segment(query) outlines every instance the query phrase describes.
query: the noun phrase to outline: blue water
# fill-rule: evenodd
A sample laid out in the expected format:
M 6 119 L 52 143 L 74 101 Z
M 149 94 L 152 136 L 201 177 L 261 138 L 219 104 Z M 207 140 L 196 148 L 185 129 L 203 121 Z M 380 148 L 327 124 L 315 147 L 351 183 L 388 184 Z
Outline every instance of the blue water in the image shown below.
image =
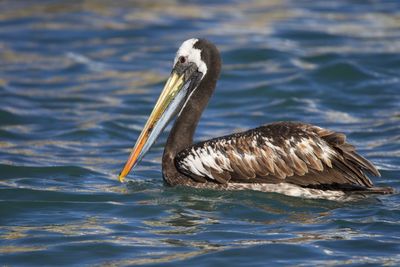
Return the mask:
M 294 198 L 281 195 L 256 192 L 223 192 L 166 187 L 162 182 L 160 161 L 167 132 L 163 135 L 131 176 L 129 184 L 119 184 L 117 177 L 170 72 L 174 55 L 181 42 L 192 37 L 205 37 L 215 42 L 221 51 L 224 65 L 218 88 L 197 129 L 196 140 L 202 140 L 280 120 L 304 121 L 345 133 L 361 154 L 374 161 L 383 177 L 373 179 L 376 185 L 400 188 L 400 1 L 223 1 L 216 3 L 212 1 L 27 1 L 2 0 L 0 6 L 0 266 L 76 265 L 129 266 L 143 264 L 169 266 L 253 266 L 282 265 L 300 266 L 319 265 L 400 265 L 400 198 L 397 194 L 348 203 Z

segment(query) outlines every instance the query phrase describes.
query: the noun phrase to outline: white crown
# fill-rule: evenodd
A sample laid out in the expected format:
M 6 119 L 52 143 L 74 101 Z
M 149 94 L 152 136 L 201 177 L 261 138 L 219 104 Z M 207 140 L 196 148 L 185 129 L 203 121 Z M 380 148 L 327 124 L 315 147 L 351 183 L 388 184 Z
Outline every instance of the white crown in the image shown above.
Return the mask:
M 174 66 L 177 62 L 179 57 L 184 56 L 182 57 L 186 57 L 189 62 L 191 62 L 195 63 L 198 68 L 198 70 L 203 74 L 203 78 L 207 71 L 207 67 L 204 61 L 202 61 L 201 56 L 201 50 L 193 47 L 197 41 L 198 43 L 198 39 L 193 38 L 185 41 L 182 44 L 178 50 L 176 56 L 174 60 Z

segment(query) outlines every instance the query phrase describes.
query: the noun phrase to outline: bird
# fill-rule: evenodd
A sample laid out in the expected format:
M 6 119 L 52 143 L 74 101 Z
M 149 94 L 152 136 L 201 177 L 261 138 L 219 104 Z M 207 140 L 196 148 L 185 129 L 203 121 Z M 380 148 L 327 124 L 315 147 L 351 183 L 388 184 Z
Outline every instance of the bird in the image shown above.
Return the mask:
M 124 182 L 131 169 L 137 165 L 169 123 L 174 120 L 171 130 L 166 142 L 162 160 L 162 176 L 167 185 L 220 190 L 251 190 L 278 193 L 295 197 L 337 199 L 353 195 L 390 194 L 395 191 L 389 187 L 375 187 L 367 174 L 380 176 L 379 171 L 371 162 L 356 152 L 355 147 L 347 142 L 344 134 L 302 122 L 275 122 L 242 132 L 215 138 L 193 144 L 193 138 L 198 122 L 214 91 L 221 71 L 221 56 L 216 46 L 206 39 L 192 38 L 183 42 L 179 48 L 174 59 L 172 71 L 131 153 L 119 176 L 119 181 Z

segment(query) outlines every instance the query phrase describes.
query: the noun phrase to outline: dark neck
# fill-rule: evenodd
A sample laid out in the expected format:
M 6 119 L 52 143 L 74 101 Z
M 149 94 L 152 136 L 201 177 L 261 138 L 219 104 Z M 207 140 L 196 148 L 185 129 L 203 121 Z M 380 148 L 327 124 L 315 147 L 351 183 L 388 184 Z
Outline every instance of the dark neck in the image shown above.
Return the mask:
M 199 86 L 193 94 L 178 118 L 176 120 L 170 132 L 165 148 L 165 153 L 169 153 L 174 156 L 181 151 L 189 146 L 193 144 L 193 137 L 202 113 L 206 107 L 213 91 L 215 84 L 211 85 L 212 89 L 209 87 L 205 87 L 204 79 L 199 85 Z
M 220 70 L 220 63 L 219 54 L 215 57 L 218 62 L 212 62 L 210 63 L 206 74 L 196 89 L 179 116 L 176 120 L 171 130 L 165 146 L 162 162 L 164 180 L 170 185 L 183 184 L 187 183 L 188 178 L 181 174 L 176 168 L 174 160 L 177 153 L 192 145 L 194 133 L 203 111 L 206 107 L 215 88 L 218 78 Z

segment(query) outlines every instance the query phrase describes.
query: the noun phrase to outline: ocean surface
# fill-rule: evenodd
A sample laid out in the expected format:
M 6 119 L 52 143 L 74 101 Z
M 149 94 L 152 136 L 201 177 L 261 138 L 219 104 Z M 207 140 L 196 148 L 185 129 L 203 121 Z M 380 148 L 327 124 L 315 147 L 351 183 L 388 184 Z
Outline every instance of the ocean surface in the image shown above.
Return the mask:
M 226 192 L 166 187 L 162 180 L 160 160 L 168 131 L 164 133 L 123 185 L 116 179 L 170 72 L 176 51 L 182 41 L 194 37 L 204 37 L 216 43 L 222 54 L 223 68 L 217 90 L 199 124 L 195 140 L 202 140 L 251 128 L 270 122 L 282 120 L 303 121 L 345 133 L 361 154 L 375 163 L 383 177 L 372 179 L 377 186 L 391 186 L 400 192 L 400 1 L 279 1 L 48 1 L 2 0 L 0 4 L 0 266 L 245 266 L 287 265 L 291 266 L 336 265 L 365 266 L 400 266 L 400 194 L 375 197 L 353 202 L 302 199 L 277 194 L 246 191 Z

